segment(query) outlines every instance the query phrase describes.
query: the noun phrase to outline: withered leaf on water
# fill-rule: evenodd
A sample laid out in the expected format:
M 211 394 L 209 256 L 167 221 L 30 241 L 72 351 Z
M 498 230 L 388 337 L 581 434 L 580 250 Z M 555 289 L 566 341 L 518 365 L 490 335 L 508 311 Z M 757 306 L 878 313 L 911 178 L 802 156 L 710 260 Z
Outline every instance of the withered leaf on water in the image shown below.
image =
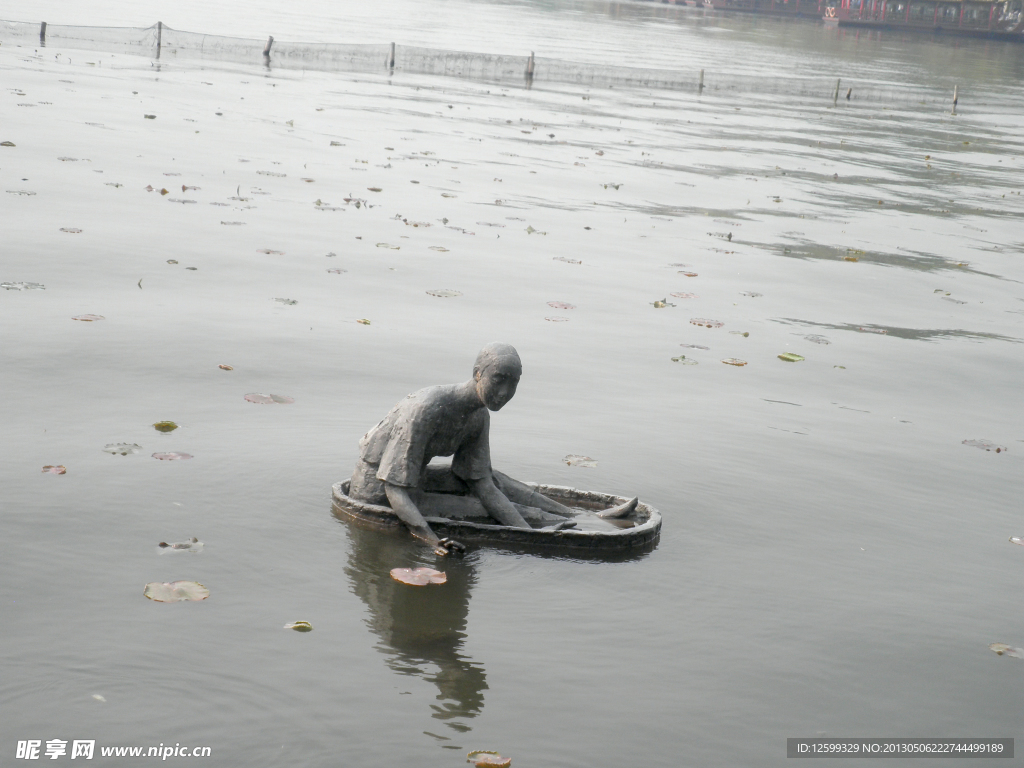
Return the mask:
M 301 621 L 290 622 L 282 627 L 286 629 L 291 629 L 295 631 L 304 633 L 311 632 L 313 628 L 310 622 L 299 620 Z
M 252 403 L 259 404 L 290 404 L 295 402 L 293 398 L 274 394 L 251 393 L 244 395 L 244 399 Z
M 79 228 L 69 227 L 67 228 L 60 228 L 61 233 L 62 232 L 75 234 L 79 233 L 83 233 L 81 232 L 84 231 Z
M 234 370 L 233 366 L 225 364 L 219 364 L 218 367 L 219 368 L 227 371 Z
M 735 358 L 726 358 L 721 361 L 722 362 L 729 365 L 738 366 L 738 367 L 747 365 L 746 361 Z
M 706 346 L 695 344 L 681 343 L 680 346 L 686 348 L 696 349 L 701 350 L 709 350 L 710 348 Z
M 368 319 L 362 318 L 364 319 L 360 319 L 356 320 L 357 323 L 369 326 L 370 324 L 371 326 L 371 321 Z
M 447 580 L 446 573 L 423 567 L 414 569 L 404 568 L 396 568 L 391 570 L 390 574 L 393 579 L 400 582 L 411 585 L 420 586 L 430 584 L 444 584 Z
M 171 432 L 178 428 L 179 425 L 172 421 L 159 421 L 152 425 L 157 431 L 167 433 Z
M 284 252 L 279 251 L 270 249 L 258 249 L 257 252 L 262 253 L 268 255 L 284 255 Z
M 368 187 L 367 190 L 373 192 L 378 193 L 382 191 L 382 188 L 376 187 Z
M 400 250 L 400 246 L 395 245 L 391 245 L 387 243 L 376 243 L 376 247 L 380 248 L 384 248 L 396 250 Z
M 297 305 L 298 301 L 293 299 L 287 298 L 274 298 L 273 300 L 281 304 L 286 305 Z
M 83 314 L 85 315 L 76 316 L 71 319 L 84 322 L 92 322 L 104 319 L 106 319 L 102 316 L 92 314 Z
M 328 273 L 335 274 L 341 274 L 347 272 L 347 270 L 343 268 L 331 268 L 326 270 Z
M 1009 450 L 1005 447 L 997 445 L 988 440 L 982 439 L 978 439 L 976 440 L 963 440 L 961 444 L 979 448 L 986 451 L 992 451 L 999 453 Z
M 691 318 L 689 322 L 695 325 L 710 328 L 718 328 L 723 327 L 724 323 L 715 320 L 703 318 Z
M 805 360 L 804 356 L 794 353 L 784 353 L 777 356 L 780 360 L 790 362 L 797 362 Z
M 157 582 L 148 583 L 145 587 L 144 594 L 148 599 L 161 602 L 200 601 L 209 598 L 210 591 L 203 585 L 194 581 L 176 581 L 163 583 Z
M 123 443 L 117 443 L 115 444 L 107 444 L 102 450 L 113 455 L 126 455 L 137 454 L 141 452 L 142 446 L 132 443 L 133 444 Z
M 1024 659 L 1024 649 L 1007 645 L 1003 643 L 994 643 L 989 645 L 989 649 L 996 653 L 998 655 L 1006 655 L 1011 657 Z
M 681 274 L 687 277 L 694 277 L 698 276 L 698 274 L 693 272 L 687 271 L 679 271 L 678 274 Z
M 50 474 L 61 475 L 66 474 L 66 467 L 63 465 L 44 465 L 41 472 Z
M 547 306 L 557 309 L 568 310 L 572 310 L 576 308 L 575 306 L 569 303 L 558 301 L 550 301 Z
M 741 295 L 754 298 L 763 296 L 763 294 L 756 292 L 750 291 L 741 292 Z
M 576 466 L 592 468 L 597 466 L 597 462 L 598 461 L 588 456 L 571 454 L 564 457 L 563 461 L 570 466 Z
M 1019 545 L 1024 546 L 1024 537 L 1010 537 L 1009 540 L 1012 543 Z
M 474 750 L 467 753 L 467 762 L 472 762 L 478 768 L 509 768 L 511 765 L 511 758 L 504 757 L 497 752 L 492 750 Z
M 544 318 L 546 321 L 555 322 L 565 322 L 569 321 L 569 317 L 557 316 L 549 316 Z
M 684 354 L 679 356 L 670 358 L 672 361 L 686 365 L 697 365 L 698 361 L 688 358 Z
M 445 298 L 450 297 L 457 297 L 462 295 L 462 293 L 456 290 L 450 289 L 434 289 L 426 291 L 427 294 L 432 296 Z
M 441 252 L 447 252 L 450 250 L 441 246 L 430 246 L 429 249 L 434 251 Z
M 676 305 L 672 303 L 668 302 L 665 299 L 653 301 L 651 305 L 655 308 L 660 308 L 675 307 Z
M 14 147 L 16 146 L 13 142 L 9 141 L 2 141 L 4 142 L 0 142 L 0 146 L 7 147 Z
M 553 260 L 561 261 L 570 264 L 580 264 L 584 263 L 580 260 L 574 259 L 568 257 L 560 256 L 554 256 Z
M 188 460 L 193 458 L 191 454 L 176 452 L 160 452 L 152 454 L 152 458 L 165 461 Z
M 699 296 L 695 294 L 691 293 L 679 292 L 669 294 L 673 297 L 683 299 L 692 299 L 699 298 Z
M 187 541 L 171 543 L 165 542 L 160 542 L 157 546 L 163 551 L 188 551 L 192 553 L 198 553 L 203 550 L 204 544 L 195 537 L 193 537 Z

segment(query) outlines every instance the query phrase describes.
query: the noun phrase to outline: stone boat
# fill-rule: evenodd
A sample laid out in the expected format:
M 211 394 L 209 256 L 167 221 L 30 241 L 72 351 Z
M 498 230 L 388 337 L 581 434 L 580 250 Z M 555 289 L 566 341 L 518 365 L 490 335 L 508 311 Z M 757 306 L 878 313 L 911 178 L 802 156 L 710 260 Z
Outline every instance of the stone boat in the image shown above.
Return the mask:
M 439 537 L 449 537 L 461 542 L 504 547 L 558 551 L 570 555 L 636 554 L 653 551 L 659 539 L 662 521 L 659 510 L 640 501 L 635 510 L 621 519 L 607 520 L 596 517 L 596 513 L 627 502 L 627 497 L 560 486 L 528 484 L 538 492 L 578 512 L 576 529 L 548 530 L 542 527 L 527 529 L 498 525 L 476 504 L 462 503 L 476 500 L 453 494 L 446 501 L 443 494 L 430 494 L 434 503 L 417 502 L 425 519 Z M 333 485 L 333 503 L 336 516 L 380 528 L 397 528 L 403 525 L 391 508 L 359 501 L 348 496 L 349 480 Z

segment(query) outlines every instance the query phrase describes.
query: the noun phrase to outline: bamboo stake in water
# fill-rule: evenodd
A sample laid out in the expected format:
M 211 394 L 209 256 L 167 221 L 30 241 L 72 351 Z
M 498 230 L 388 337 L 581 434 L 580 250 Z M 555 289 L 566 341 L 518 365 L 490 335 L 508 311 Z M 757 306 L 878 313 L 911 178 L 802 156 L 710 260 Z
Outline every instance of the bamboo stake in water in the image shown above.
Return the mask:
M 158 20 L 157 25 L 156 59 L 159 59 L 161 54 L 162 40 L 162 22 Z
M 388 64 L 388 69 L 393 70 L 395 66 L 395 59 L 396 45 L 393 41 L 390 45 Z
M 834 105 L 837 104 L 839 94 L 841 79 L 837 79 L 837 82 L 835 87 L 834 96 Z
M 274 40 L 273 36 L 269 36 L 262 55 L 266 58 L 269 58 L 272 46 Z
M 700 71 L 698 87 L 698 92 L 701 93 L 705 87 L 704 82 L 704 69 L 701 69 Z
M 40 44 L 45 45 L 46 32 L 47 22 L 43 21 L 40 28 Z
M 956 116 L 956 110 L 958 99 L 958 85 L 954 85 L 954 92 L 952 106 L 951 114 Z

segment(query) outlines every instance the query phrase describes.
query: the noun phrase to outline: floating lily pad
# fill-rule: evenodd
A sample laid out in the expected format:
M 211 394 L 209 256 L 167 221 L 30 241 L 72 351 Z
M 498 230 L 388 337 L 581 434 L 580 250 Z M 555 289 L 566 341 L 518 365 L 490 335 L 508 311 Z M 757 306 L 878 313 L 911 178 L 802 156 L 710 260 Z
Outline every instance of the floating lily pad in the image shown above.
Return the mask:
M 42 468 L 42 472 L 51 474 L 60 475 L 66 474 L 66 467 L 63 465 L 46 465 Z
M 962 444 L 982 449 L 986 451 L 992 451 L 999 453 L 1009 450 L 1005 447 L 997 445 L 988 440 L 982 439 L 977 440 L 963 440 Z
M 445 573 L 437 571 L 433 569 L 424 567 L 415 569 L 403 568 L 395 568 L 390 571 L 390 575 L 395 580 L 406 584 L 420 586 L 430 584 L 442 584 L 446 582 L 447 578 Z
M 988 648 L 998 655 L 1004 655 L 1024 659 L 1024 649 L 1016 647 L 1013 647 L 1003 643 L 992 643 Z
M 127 455 L 138 454 L 142 451 L 142 446 L 132 443 L 117 443 L 115 444 L 107 444 L 102 450 L 113 455 Z
M 721 362 L 729 365 L 738 366 L 743 366 L 747 365 L 747 361 L 745 361 L 735 358 L 724 358 Z
M 462 293 L 456 290 L 450 289 L 434 289 L 425 291 L 427 294 L 432 296 L 445 298 L 448 297 L 457 297 L 462 295 Z
M 1024 546 L 1024 537 L 1010 537 L 1009 542 L 1019 545 Z
M 198 540 L 195 536 L 187 541 L 174 543 L 160 542 L 158 547 L 165 551 L 188 551 L 194 553 L 198 553 L 202 551 L 204 547 L 204 543 Z
M 305 633 L 313 631 L 313 627 L 309 621 L 299 621 L 291 622 L 283 626 L 283 628 Z
M 670 294 L 673 297 L 683 299 L 695 299 L 700 297 L 696 294 L 690 293 L 680 292 L 677 292 Z
M 76 316 L 71 319 L 84 322 L 92 322 L 104 319 L 106 319 L 102 316 L 92 314 L 83 314 L 85 315 Z
M 710 328 L 718 328 L 723 327 L 724 323 L 715 320 L 703 318 L 691 318 L 689 323 L 699 326 Z
M 13 142 L 9 141 L 2 141 L 4 142 L 0 142 L 0 146 L 7 147 L 14 147 L 16 146 Z
M 41 284 L 32 282 L 5 282 L 0 283 L 0 287 L 9 290 L 25 291 L 26 290 L 44 290 L 45 286 Z
M 234 370 L 233 366 L 225 364 L 219 364 L 218 367 L 219 368 L 223 370 L 228 371 Z
M 821 345 L 827 345 L 831 343 L 829 339 L 823 336 L 819 335 L 809 335 L 804 337 L 804 339 L 813 343 Z
M 498 752 L 490 750 L 475 750 L 467 753 L 467 762 L 471 762 L 478 768 L 509 768 L 511 765 L 511 758 L 502 757 Z
M 564 457 L 563 461 L 570 466 L 577 466 L 589 468 L 593 468 L 597 466 L 597 462 L 598 461 L 588 456 L 571 454 Z
M 803 361 L 806 359 L 804 357 L 798 354 L 794 353 L 784 353 L 776 356 L 781 360 L 789 362 L 796 362 Z
M 551 301 L 547 302 L 548 306 L 556 309 L 567 310 L 572 310 L 576 308 L 575 306 L 569 303 L 558 301 Z
M 698 361 L 688 358 L 683 355 L 671 358 L 672 361 L 686 365 L 697 365 Z
M 709 347 L 697 344 L 680 343 L 680 346 L 684 348 L 688 348 L 708 351 L 710 349 Z
M 177 581 L 167 583 L 153 582 L 146 585 L 143 593 L 149 599 L 160 602 L 201 601 L 209 597 L 210 593 L 206 587 L 196 581 Z
M 249 393 L 244 396 L 244 399 L 252 403 L 261 404 L 290 404 L 295 402 L 293 398 L 286 396 L 273 394 Z
M 555 316 L 547 316 L 544 320 L 551 322 L 565 322 L 569 321 L 569 317 Z
M 152 425 L 157 431 L 167 433 L 171 432 L 178 428 L 179 425 L 172 421 L 161 421 L 155 423 Z
M 152 454 L 152 457 L 156 459 L 165 461 L 188 460 L 193 458 L 191 454 L 176 452 L 160 452 Z

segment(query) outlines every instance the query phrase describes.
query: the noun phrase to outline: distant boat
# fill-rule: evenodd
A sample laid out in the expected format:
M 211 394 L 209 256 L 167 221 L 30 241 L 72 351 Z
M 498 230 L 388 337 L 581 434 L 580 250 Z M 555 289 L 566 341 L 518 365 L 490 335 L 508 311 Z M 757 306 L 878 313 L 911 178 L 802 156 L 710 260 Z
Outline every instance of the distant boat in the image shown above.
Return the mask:
M 424 518 L 439 537 L 449 537 L 468 543 L 531 549 L 535 548 L 575 556 L 608 556 L 645 553 L 654 549 L 660 536 L 662 518 L 658 510 L 641 501 L 627 517 L 611 520 L 597 518 L 595 514 L 627 502 L 625 497 L 558 486 L 534 485 L 538 492 L 566 506 L 581 510 L 577 528 L 558 530 L 539 528 L 526 529 L 500 525 L 484 514 L 482 508 L 476 511 L 473 504 L 460 503 L 470 498 L 452 495 L 451 503 L 446 504 L 443 499 L 427 508 L 421 505 Z M 349 480 L 333 485 L 333 501 L 336 516 L 381 528 L 397 528 L 403 524 L 390 507 L 366 503 L 349 497 Z M 442 494 L 431 494 L 437 499 Z

